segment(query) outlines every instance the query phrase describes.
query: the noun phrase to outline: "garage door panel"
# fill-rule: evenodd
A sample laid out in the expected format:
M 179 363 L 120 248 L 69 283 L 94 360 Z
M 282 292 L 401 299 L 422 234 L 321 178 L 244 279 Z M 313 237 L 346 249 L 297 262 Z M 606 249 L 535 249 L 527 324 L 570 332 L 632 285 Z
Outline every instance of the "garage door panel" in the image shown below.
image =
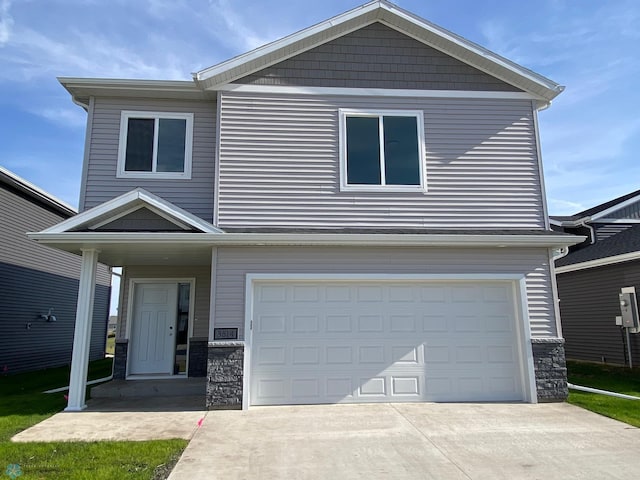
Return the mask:
M 426 282 L 378 283 L 346 281 L 342 282 L 266 282 L 255 285 L 250 384 L 250 404 L 302 404 L 354 402 L 523 400 L 523 392 L 512 286 L 507 283 L 488 282 L 439 284 Z

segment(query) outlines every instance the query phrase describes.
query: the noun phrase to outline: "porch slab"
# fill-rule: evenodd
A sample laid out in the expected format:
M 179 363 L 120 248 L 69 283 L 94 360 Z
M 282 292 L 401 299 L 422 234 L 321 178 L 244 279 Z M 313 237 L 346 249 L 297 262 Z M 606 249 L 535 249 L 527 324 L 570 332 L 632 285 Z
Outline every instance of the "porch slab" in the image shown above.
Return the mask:
M 91 393 L 92 399 L 107 398 L 156 397 L 172 397 L 199 396 L 204 399 L 206 391 L 206 377 L 196 377 L 194 378 L 182 378 L 127 380 L 114 380 L 92 388 Z
M 102 398 L 89 400 L 87 409 L 81 412 L 61 412 L 15 435 L 11 440 L 15 442 L 100 441 L 142 441 L 180 438 L 190 440 L 198 428 L 199 421 L 207 415 L 204 405 L 204 395 L 177 397 L 132 397 L 124 399 Z

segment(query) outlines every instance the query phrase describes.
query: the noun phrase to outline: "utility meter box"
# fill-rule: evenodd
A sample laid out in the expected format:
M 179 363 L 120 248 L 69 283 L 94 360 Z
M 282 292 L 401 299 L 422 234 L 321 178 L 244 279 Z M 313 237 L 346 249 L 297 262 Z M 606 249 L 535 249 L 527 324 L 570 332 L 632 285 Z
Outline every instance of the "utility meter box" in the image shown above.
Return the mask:
M 640 328 L 640 322 L 638 312 L 637 300 L 636 298 L 635 287 L 623 287 L 619 296 L 622 321 L 622 327 L 636 329 Z

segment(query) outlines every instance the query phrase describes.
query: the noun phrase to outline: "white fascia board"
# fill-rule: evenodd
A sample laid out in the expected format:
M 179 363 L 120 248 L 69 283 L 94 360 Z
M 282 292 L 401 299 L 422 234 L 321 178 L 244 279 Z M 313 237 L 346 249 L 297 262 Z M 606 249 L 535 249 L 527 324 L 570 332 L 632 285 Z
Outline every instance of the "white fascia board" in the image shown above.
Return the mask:
M 564 91 L 564 87 L 541 75 L 511 61 L 473 42 L 394 5 L 381 5 L 382 9 L 406 21 L 435 35 L 446 42 L 459 48 L 481 60 L 485 60 L 535 84 L 549 91 L 548 101 Z M 491 73 L 487 68 L 481 67 L 480 62 L 474 62 L 469 59 L 462 59 L 448 50 L 444 44 L 435 48 L 479 69 L 486 72 Z M 381 22 L 395 29 L 400 28 L 404 33 L 425 43 L 424 40 L 408 33 L 401 27 L 382 17 Z M 513 79 L 508 82 L 513 84 Z M 491 74 L 497 76 L 495 72 Z
M 426 98 L 467 98 L 490 99 L 544 100 L 540 97 L 527 92 L 482 91 L 462 90 L 434 90 L 367 88 L 316 87 L 282 86 L 239 84 L 230 83 L 221 87 L 218 91 L 229 92 L 246 93 L 312 95 L 343 96 L 405 97 Z
M 207 233 L 220 233 L 221 230 L 190 213 L 185 211 L 166 201 L 140 188 L 137 188 L 131 191 L 79 214 L 42 231 L 43 234 L 70 234 L 69 230 L 85 225 L 94 225 L 101 222 L 113 212 L 120 209 L 130 206 L 138 202 L 142 202 L 152 206 L 165 213 L 164 218 L 171 221 L 171 216 L 178 220 L 178 226 L 182 226 L 181 222 Z M 90 232 L 91 235 L 96 235 L 97 233 Z M 114 215 L 115 220 L 118 215 Z
M 429 43 L 389 20 L 395 18 L 405 22 L 438 37 L 442 41 L 435 48 L 470 65 L 495 76 L 505 77 L 489 70 L 483 63 L 495 65 L 499 70 L 509 72 L 514 75 L 508 82 L 517 85 L 525 79 L 545 91 L 542 95 L 547 103 L 565 89 L 551 80 L 519 65 L 453 33 L 383 0 L 379 0 L 363 5 L 308 28 L 193 74 L 195 82 L 205 82 L 204 86 L 211 89 L 217 89 L 239 78 L 279 62 L 329 41 L 335 37 L 323 38 L 315 42 L 310 42 L 301 49 L 286 48 L 313 36 L 331 29 L 335 30 L 351 21 L 348 28 L 338 29 L 341 35 L 347 34 L 355 28 L 361 28 L 372 22 L 366 15 L 376 11 L 375 21 L 379 21 L 425 44 Z M 465 52 L 470 58 L 461 59 L 460 55 L 447 50 L 456 48 Z M 272 55 L 279 50 L 286 53 L 276 56 Z M 252 68 L 241 68 L 252 63 Z M 524 85 L 520 87 L 529 91 Z
M 242 233 L 183 233 L 89 232 L 33 232 L 28 234 L 29 238 L 45 244 L 65 244 L 102 245 L 127 243 L 203 245 L 220 246 L 358 246 L 424 246 L 447 247 L 543 247 L 547 248 L 573 245 L 584 241 L 585 236 L 531 235 L 437 234 L 347 234 L 336 233 L 316 234 Z
M 56 209 L 64 212 L 70 216 L 74 215 L 78 212 L 74 207 L 61 200 L 11 171 L 5 168 L 0 166 L 0 180 L 5 177 L 4 182 L 12 185 L 34 197 L 50 205 Z
M 591 216 L 592 220 L 603 219 L 608 215 L 627 206 L 640 201 L 640 194 L 635 196 L 615 205 L 614 205 Z
M 145 190 L 139 189 L 139 199 L 156 208 L 161 212 L 156 212 L 171 222 L 172 217 L 190 226 L 200 230 L 206 233 L 222 233 L 222 231 L 211 224 L 201 219 L 195 215 L 182 209 L 163 199 L 152 194 Z
M 635 218 L 599 218 L 596 220 L 592 220 L 592 224 L 635 224 L 640 223 L 640 219 Z
M 128 97 L 174 98 L 203 99 L 208 98 L 206 93 L 192 80 L 182 81 L 166 80 L 113 79 L 66 77 L 58 77 L 58 80 L 74 99 L 88 98 L 90 96 L 110 95 Z
M 628 253 L 617 255 L 569 265 L 558 267 L 555 268 L 555 274 L 561 274 L 576 271 L 605 266 L 636 260 L 640 259 L 640 251 L 637 251 Z

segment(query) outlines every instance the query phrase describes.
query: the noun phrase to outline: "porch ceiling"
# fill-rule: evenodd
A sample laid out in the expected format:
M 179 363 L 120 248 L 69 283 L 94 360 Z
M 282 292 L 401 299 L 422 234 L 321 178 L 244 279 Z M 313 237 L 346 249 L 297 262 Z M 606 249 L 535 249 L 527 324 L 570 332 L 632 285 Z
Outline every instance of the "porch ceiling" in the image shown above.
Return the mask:
M 210 245 L 199 245 L 175 243 L 119 243 L 115 244 L 96 242 L 88 242 L 80 244 L 63 244 L 59 245 L 53 244 L 48 244 L 49 246 L 80 255 L 82 254 L 82 249 L 99 249 L 99 262 L 110 266 L 143 265 L 203 265 L 210 264 L 212 249 Z

